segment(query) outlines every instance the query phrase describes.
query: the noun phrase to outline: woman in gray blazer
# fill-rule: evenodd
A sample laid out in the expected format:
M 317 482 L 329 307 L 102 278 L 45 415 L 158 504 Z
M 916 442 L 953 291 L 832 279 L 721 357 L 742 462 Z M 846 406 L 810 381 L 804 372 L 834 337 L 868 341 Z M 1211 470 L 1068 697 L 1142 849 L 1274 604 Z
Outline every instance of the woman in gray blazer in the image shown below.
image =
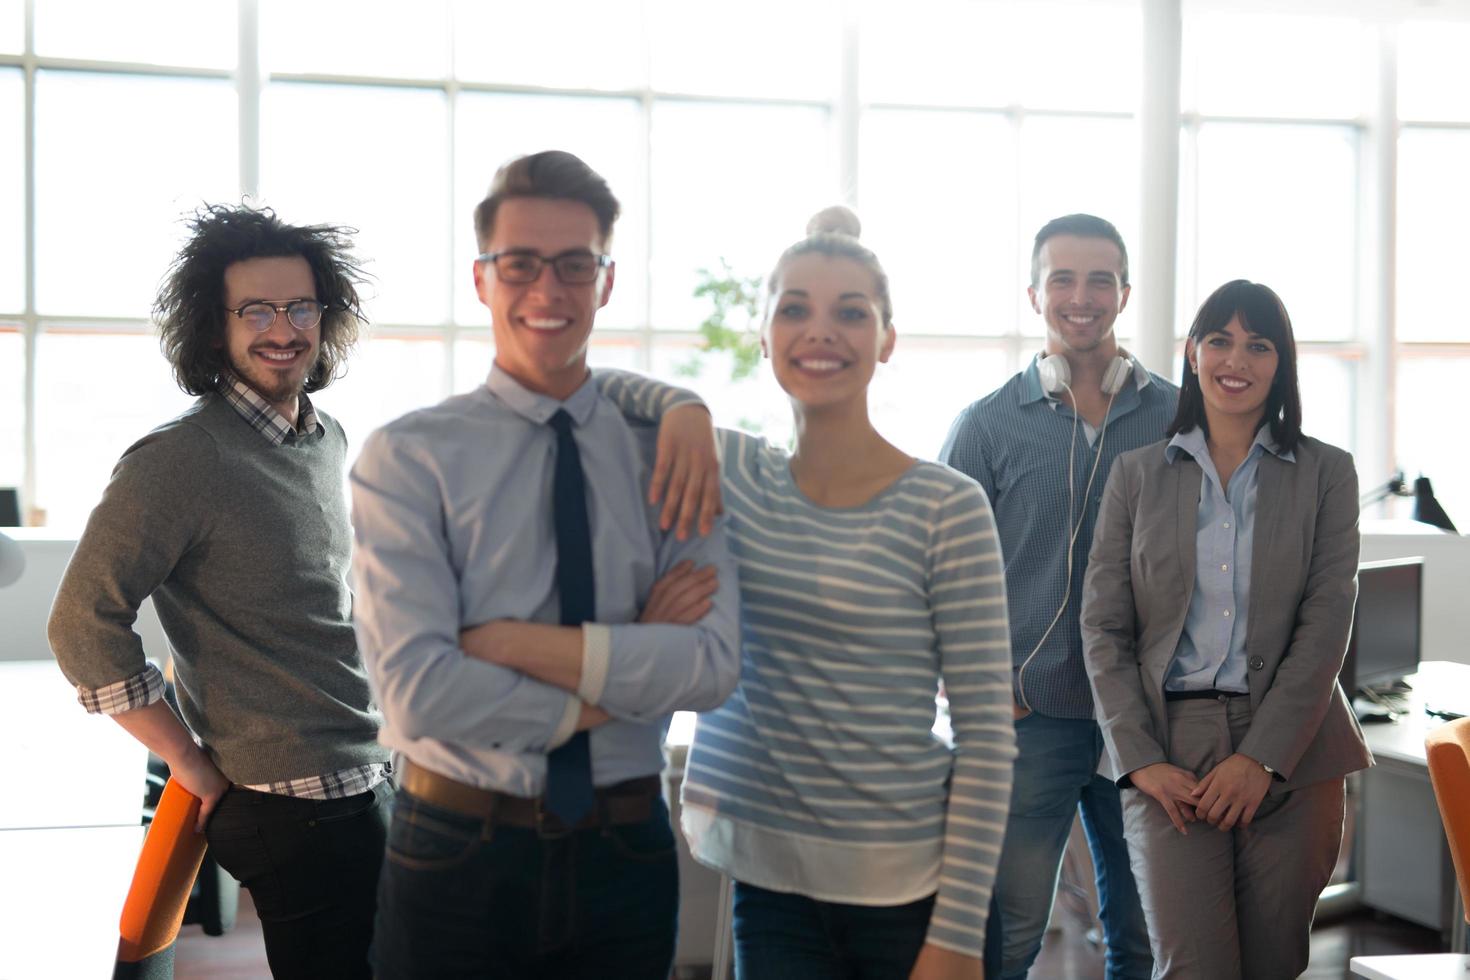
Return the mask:
M 1302 434 L 1294 339 L 1289 319 L 1276 293 L 1263 285 L 1237 280 L 1220 287 L 1202 306 L 1189 333 L 1179 407 L 1167 440 L 1120 456 L 1110 473 L 1087 571 L 1081 619 L 1087 665 L 1105 743 L 1104 772 L 1123 786 L 1125 830 L 1150 932 L 1157 977 L 1267 980 L 1298 976 L 1308 964 L 1309 930 L 1317 896 L 1332 874 L 1343 834 L 1344 776 L 1372 763 L 1337 679 L 1345 653 L 1356 590 L 1358 493 L 1355 469 L 1348 453 Z

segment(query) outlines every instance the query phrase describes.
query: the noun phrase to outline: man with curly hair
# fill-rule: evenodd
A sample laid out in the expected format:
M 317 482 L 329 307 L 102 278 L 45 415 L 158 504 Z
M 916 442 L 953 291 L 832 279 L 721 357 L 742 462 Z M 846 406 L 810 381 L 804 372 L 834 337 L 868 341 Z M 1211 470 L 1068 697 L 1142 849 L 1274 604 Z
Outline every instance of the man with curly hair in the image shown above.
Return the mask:
M 107 714 L 169 764 L 173 777 L 202 800 L 199 824 L 217 861 L 250 891 L 263 926 L 268 961 L 275 977 L 366 977 L 377 881 L 387 827 L 388 753 L 375 741 L 380 722 L 351 626 L 352 598 L 347 585 L 351 538 L 343 481 L 348 443 L 339 424 L 314 406 L 307 394 L 329 385 L 357 338 L 362 274 L 349 249 L 347 228 L 287 225 L 268 209 L 210 205 L 192 216 L 189 238 L 162 285 L 153 313 L 179 386 L 200 398 L 187 412 L 149 433 L 124 453 L 78 544 L 53 605 L 48 634 L 58 662 L 88 712 Z M 179 715 L 164 701 L 165 683 L 132 629 L 138 606 L 151 595 L 172 649 Z

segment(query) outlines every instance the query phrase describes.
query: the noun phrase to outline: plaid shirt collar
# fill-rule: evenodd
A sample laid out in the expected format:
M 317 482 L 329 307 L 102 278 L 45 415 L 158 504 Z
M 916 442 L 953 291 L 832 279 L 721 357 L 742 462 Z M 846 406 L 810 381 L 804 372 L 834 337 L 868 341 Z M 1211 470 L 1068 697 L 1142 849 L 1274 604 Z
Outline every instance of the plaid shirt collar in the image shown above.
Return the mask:
M 222 395 L 250 425 L 277 446 L 303 435 L 325 431 L 308 397 L 304 392 L 299 395 L 297 428 L 293 430 L 285 418 L 278 412 L 257 392 L 231 373 L 227 372 L 221 374 L 219 389 Z

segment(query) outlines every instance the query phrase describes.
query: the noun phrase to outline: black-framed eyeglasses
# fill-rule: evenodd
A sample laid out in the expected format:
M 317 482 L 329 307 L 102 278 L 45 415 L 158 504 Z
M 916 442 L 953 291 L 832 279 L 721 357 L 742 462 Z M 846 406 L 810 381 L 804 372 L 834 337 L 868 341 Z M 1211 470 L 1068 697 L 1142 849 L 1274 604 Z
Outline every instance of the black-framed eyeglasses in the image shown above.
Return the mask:
M 493 263 L 498 280 L 506 283 L 521 284 L 533 282 L 538 279 L 545 264 L 550 262 L 559 282 L 570 285 L 591 283 L 595 280 L 600 270 L 611 266 L 614 262 L 608 255 L 579 250 L 566 252 L 549 257 L 525 250 L 507 251 L 480 254 L 475 261 Z
M 248 303 L 236 309 L 227 310 L 256 332 L 262 333 L 270 329 L 274 323 L 278 312 L 284 312 L 291 326 L 300 331 L 309 330 L 319 324 L 326 306 L 314 299 L 297 299 L 284 304 L 277 304 L 261 301 Z

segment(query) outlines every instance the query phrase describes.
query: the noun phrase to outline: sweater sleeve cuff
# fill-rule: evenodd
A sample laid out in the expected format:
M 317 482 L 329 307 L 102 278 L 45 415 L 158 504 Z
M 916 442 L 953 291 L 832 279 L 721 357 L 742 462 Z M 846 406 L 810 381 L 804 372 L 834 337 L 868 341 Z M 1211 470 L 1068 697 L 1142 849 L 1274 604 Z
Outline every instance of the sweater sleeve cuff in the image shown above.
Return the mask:
M 547 747 L 548 752 L 557 748 L 569 741 L 575 733 L 583 702 L 576 697 L 568 697 L 566 706 L 562 717 L 553 733 Z
M 611 649 L 611 629 L 605 625 L 588 622 L 582 625 L 583 637 L 583 654 L 581 675 L 577 693 L 581 700 L 591 705 L 597 705 L 603 696 L 608 674 Z
M 159 669 L 151 663 L 147 663 L 142 671 L 123 680 L 98 688 L 77 687 L 78 701 L 88 713 L 108 715 L 114 715 L 144 707 L 163 699 L 165 692 L 165 681 Z
M 699 395 L 690 390 L 670 386 L 664 394 L 661 400 L 660 413 L 665 414 L 672 409 L 689 405 L 700 407 L 709 412 L 708 406 Z

